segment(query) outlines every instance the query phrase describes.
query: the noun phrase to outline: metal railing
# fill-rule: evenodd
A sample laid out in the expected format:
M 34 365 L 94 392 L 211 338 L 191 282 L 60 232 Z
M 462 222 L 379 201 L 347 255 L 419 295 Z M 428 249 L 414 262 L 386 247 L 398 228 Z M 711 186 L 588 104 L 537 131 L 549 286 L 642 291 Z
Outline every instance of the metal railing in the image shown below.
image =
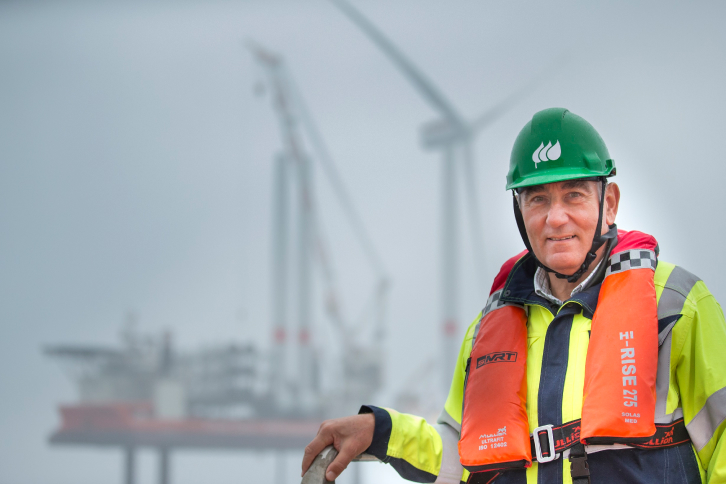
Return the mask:
M 328 481 L 325 476 L 326 471 L 328 467 L 339 453 L 333 446 L 328 446 L 317 456 L 303 477 L 301 484 L 334 484 L 335 481 Z M 352 462 L 379 462 L 379 459 L 369 454 L 359 454 Z

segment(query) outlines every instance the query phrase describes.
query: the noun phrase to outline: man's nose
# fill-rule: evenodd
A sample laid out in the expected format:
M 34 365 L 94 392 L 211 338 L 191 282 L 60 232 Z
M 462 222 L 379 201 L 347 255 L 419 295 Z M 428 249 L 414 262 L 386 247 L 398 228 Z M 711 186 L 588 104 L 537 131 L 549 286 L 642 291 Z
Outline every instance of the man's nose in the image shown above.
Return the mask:
M 547 224 L 553 227 L 558 227 L 563 225 L 568 222 L 569 217 L 567 213 L 566 207 L 559 201 L 554 201 L 551 205 L 548 212 L 547 219 Z

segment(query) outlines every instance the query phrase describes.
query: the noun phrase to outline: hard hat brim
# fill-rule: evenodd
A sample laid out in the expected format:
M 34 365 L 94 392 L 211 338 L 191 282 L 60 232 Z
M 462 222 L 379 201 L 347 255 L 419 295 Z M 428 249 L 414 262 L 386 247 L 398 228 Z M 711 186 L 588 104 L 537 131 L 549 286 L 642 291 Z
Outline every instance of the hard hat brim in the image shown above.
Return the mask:
M 615 176 L 615 169 L 613 165 L 612 160 L 608 160 L 609 170 L 605 171 L 586 170 L 581 167 L 566 167 L 544 171 L 544 169 L 542 174 L 530 174 L 518 178 L 516 182 L 506 184 L 506 190 L 516 189 L 545 184 L 584 178 Z

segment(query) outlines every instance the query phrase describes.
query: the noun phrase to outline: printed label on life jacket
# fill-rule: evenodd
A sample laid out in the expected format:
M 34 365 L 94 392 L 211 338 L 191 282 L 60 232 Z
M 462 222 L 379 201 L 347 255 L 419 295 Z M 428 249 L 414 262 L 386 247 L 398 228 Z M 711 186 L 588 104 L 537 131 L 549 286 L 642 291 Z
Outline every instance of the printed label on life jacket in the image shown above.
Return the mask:
M 627 331 L 625 332 L 620 332 L 620 342 L 626 346 L 620 349 L 621 355 L 622 374 L 623 390 L 623 406 L 629 408 L 638 407 L 637 372 L 635 353 L 636 348 L 630 345 L 631 341 L 635 345 L 634 336 L 634 331 Z M 632 424 L 637 423 L 641 413 L 633 412 L 622 412 L 620 416 L 624 417 L 624 422 Z
M 506 437 L 506 425 L 502 428 L 498 429 L 497 434 L 481 434 L 479 437 L 481 444 L 479 447 L 480 451 L 499 448 L 507 446 Z
M 493 363 L 510 362 L 516 362 L 517 358 L 517 352 L 507 351 L 502 352 L 496 352 L 485 355 L 481 357 L 477 358 L 477 363 L 476 368 L 479 368 L 487 364 Z

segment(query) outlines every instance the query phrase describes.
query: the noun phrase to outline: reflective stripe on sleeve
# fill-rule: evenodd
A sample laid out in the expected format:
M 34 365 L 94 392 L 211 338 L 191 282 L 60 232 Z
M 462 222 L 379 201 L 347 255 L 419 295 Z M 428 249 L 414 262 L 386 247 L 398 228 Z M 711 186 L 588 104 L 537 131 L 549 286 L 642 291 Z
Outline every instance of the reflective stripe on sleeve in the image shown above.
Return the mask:
M 461 424 L 454 419 L 444 408 L 441 413 L 437 419 L 437 423 L 442 424 L 446 424 L 455 430 L 457 434 L 457 442 L 459 437 L 458 435 L 461 430 Z
M 726 420 L 726 386 L 711 395 L 707 400 L 704 406 L 696 415 L 686 427 L 697 451 L 699 451 L 706 446 L 720 424 Z
M 479 322 L 475 325 L 473 333 L 472 341 L 472 345 L 473 345 L 473 341 L 475 341 L 479 331 L 481 323 L 481 320 L 479 320 Z
M 659 333 L 658 369 L 656 383 L 656 392 L 655 423 L 665 423 L 669 421 L 666 414 L 668 393 L 670 388 L 671 360 L 671 340 L 672 330 L 678 320 L 688 296 L 694 285 L 701 279 L 676 265 L 669 275 L 658 303 L 658 319 L 664 326 Z
M 669 276 L 665 285 L 660 299 L 658 303 L 658 320 L 680 313 L 686 300 L 688 295 L 693 287 L 701 279 L 678 266 L 676 266 Z
M 671 338 L 672 333 L 669 331 L 663 343 L 659 348 L 658 355 L 658 364 L 656 382 L 656 401 L 654 418 L 656 422 L 666 415 L 667 405 L 667 400 L 670 383 Z
M 673 422 L 679 419 L 684 417 L 683 411 L 682 407 L 677 407 L 672 413 L 661 416 L 655 418 L 655 424 L 665 424 Z
M 462 478 L 463 468 L 460 463 L 458 450 L 459 432 L 447 424 L 443 423 L 437 423 L 434 427 L 439 434 L 441 438 L 443 450 L 442 451 L 442 457 L 440 469 L 435 483 L 444 484 L 459 484 Z

